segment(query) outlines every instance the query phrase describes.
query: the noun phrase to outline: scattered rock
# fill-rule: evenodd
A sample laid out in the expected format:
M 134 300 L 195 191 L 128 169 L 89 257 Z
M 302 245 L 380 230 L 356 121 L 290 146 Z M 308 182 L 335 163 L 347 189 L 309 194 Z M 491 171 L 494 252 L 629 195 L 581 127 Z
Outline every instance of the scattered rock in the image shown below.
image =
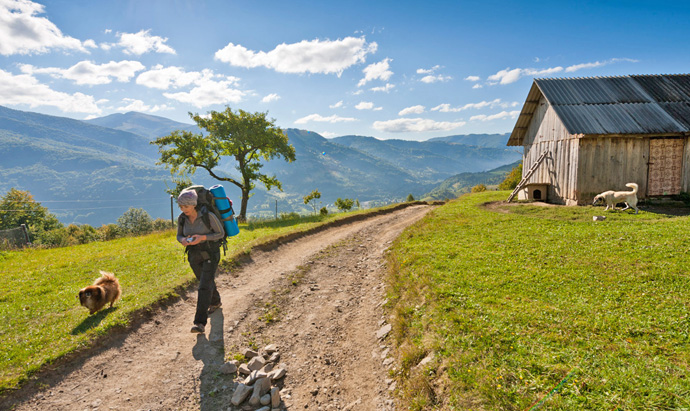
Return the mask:
M 376 336 L 378 339 L 382 339 L 385 338 L 392 329 L 392 326 L 389 324 L 387 324 L 377 331 Z

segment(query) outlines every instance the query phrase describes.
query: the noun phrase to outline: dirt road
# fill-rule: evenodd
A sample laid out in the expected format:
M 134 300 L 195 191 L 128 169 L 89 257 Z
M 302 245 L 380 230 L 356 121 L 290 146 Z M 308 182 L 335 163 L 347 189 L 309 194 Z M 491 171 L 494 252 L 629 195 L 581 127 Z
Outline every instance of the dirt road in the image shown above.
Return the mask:
M 239 378 L 219 372 L 222 364 L 248 346 L 263 347 L 271 343 L 277 346 L 288 374 L 277 383 L 282 393 L 281 410 L 395 410 L 395 405 L 389 394 L 392 382 L 388 375 L 391 364 L 385 339 L 378 339 L 377 332 L 387 325 L 382 306 L 385 296 L 383 277 L 386 272 L 383 253 L 402 230 L 424 216 L 432 206 L 415 205 L 394 212 L 333 228 L 289 242 L 269 251 L 252 251 L 250 260 L 238 268 L 220 274 L 217 283 L 223 303 L 222 308 L 212 314 L 205 335 L 190 334 L 197 293 L 190 292 L 178 301 L 153 314 L 149 320 L 121 335 L 116 335 L 86 356 L 81 356 L 51 372 L 44 373 L 38 381 L 24 388 L 20 393 L 26 398 L 0 401 L 0 408 L 22 410 L 247 410 L 229 403 Z

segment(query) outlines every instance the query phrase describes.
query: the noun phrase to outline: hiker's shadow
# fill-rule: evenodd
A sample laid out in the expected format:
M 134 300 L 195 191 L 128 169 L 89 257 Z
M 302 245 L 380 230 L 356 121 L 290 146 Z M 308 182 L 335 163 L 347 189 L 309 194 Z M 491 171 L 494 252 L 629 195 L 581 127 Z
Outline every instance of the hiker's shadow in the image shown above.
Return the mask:
M 202 361 L 204 365 L 200 377 L 200 411 L 215 411 L 221 408 L 222 394 L 219 392 L 222 388 L 221 381 L 216 381 L 219 375 L 219 367 L 223 365 L 225 358 L 223 333 L 224 317 L 221 307 L 210 316 L 210 329 L 208 339 L 204 333 L 197 336 L 197 342 L 193 349 L 193 357 L 197 360 Z
M 117 309 L 117 307 L 110 307 L 87 317 L 78 325 L 71 331 L 71 335 L 76 335 L 81 334 L 85 332 L 98 326 L 109 314 Z

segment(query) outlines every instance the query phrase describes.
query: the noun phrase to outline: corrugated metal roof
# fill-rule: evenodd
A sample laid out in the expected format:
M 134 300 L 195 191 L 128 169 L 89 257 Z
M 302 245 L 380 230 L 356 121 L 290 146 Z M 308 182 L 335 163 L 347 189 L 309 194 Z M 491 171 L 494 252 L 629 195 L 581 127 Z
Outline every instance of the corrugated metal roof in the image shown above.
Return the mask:
M 690 133 L 690 75 L 640 75 L 612 77 L 535 79 L 507 145 L 521 145 L 529 124 L 537 106 L 536 102 L 543 95 L 559 117 L 570 134 L 598 135 L 659 134 Z

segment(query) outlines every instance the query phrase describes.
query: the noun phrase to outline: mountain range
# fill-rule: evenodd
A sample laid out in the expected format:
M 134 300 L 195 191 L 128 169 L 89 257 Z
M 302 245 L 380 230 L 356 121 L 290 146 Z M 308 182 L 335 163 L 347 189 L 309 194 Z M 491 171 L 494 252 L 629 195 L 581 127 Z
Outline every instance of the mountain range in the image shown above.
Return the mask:
M 149 142 L 156 138 L 181 129 L 199 133 L 198 127 L 155 116 L 133 112 L 113 115 L 85 121 L 15 110 L 0 106 L 0 196 L 13 187 L 28 191 L 64 223 L 99 225 L 114 222 L 130 207 L 143 208 L 154 218 L 169 218 L 179 212 L 164 189 L 172 185 L 170 173 L 162 166 L 155 164 L 159 158 L 157 147 Z M 452 136 L 421 141 L 385 140 L 362 136 L 345 136 L 327 139 L 314 132 L 296 129 L 286 129 L 289 141 L 296 149 L 296 162 L 290 163 L 277 159 L 265 163 L 263 171 L 277 176 L 283 186 L 283 191 L 267 191 L 257 184 L 249 201 L 248 215 L 272 217 L 276 211 L 307 213 L 312 209 L 303 204 L 303 197 L 316 188 L 322 193 L 320 207 L 330 205 L 339 197 L 357 199 L 363 204 L 379 205 L 402 200 L 410 193 L 416 198 L 422 197 L 448 178 L 461 173 L 483 172 L 519 160 L 522 154 L 505 146 L 508 135 L 488 135 Z M 208 186 L 219 183 L 200 169 L 193 177 L 194 183 Z M 229 176 L 239 177 L 234 164 L 229 160 L 219 165 L 219 171 Z M 228 183 L 223 183 L 229 197 L 239 204 L 240 190 Z

